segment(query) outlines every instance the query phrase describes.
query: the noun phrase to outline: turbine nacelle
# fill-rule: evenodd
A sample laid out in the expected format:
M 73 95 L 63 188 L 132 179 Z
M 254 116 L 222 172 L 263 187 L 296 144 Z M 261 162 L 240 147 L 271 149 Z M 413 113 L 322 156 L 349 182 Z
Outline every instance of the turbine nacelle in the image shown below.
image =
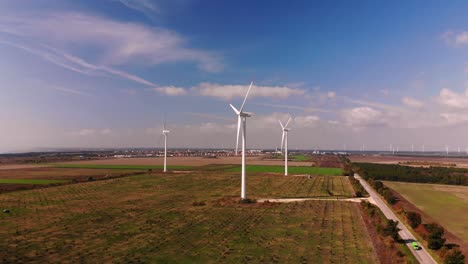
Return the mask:
M 240 109 L 238 109 L 234 106 L 231 103 L 230 106 L 238 117 L 237 129 L 236 146 L 236 155 L 238 152 L 239 139 L 241 128 L 242 126 L 243 128 L 242 118 L 244 118 L 250 117 L 254 114 L 249 112 L 244 112 L 243 109 L 250 91 L 252 87 L 253 83 L 252 81 L 251 83 L 241 106 Z M 245 123 L 245 118 L 244 120 Z

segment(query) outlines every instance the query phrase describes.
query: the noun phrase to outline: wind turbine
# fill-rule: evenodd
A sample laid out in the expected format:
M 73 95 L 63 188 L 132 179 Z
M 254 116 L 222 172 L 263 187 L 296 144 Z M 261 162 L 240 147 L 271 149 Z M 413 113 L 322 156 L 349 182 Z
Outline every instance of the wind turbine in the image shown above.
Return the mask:
M 284 145 L 285 155 L 285 176 L 288 176 L 288 131 L 290 131 L 291 130 L 287 127 L 290 121 L 291 121 L 291 117 L 289 117 L 289 118 L 285 125 L 283 126 L 282 122 L 279 120 L 278 120 L 282 128 L 283 133 L 282 134 L 281 150 L 283 149 L 283 145 Z
M 167 135 L 170 131 L 166 129 L 166 122 L 164 119 L 163 130 L 162 132 L 164 136 L 164 168 L 163 172 L 167 172 Z
M 252 116 L 252 113 L 242 111 L 246 102 L 248 96 L 254 82 L 251 82 L 243 102 L 239 110 L 235 108 L 231 103 L 230 106 L 238 117 L 237 131 L 236 144 L 236 156 L 238 152 L 239 139 L 239 135 L 242 127 L 242 166 L 241 195 L 241 199 L 244 200 L 246 199 L 246 121 L 247 117 Z

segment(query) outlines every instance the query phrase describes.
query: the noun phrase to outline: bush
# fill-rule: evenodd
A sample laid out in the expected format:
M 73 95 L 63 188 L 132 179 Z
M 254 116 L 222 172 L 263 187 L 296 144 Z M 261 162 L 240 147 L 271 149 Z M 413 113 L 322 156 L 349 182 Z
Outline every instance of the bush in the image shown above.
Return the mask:
M 418 213 L 409 211 L 407 212 L 406 213 L 406 218 L 407 218 L 409 223 L 412 228 L 414 228 L 418 227 L 421 223 L 421 215 Z
M 198 202 L 196 201 L 191 204 L 194 206 L 205 206 L 206 204 L 206 203 L 202 201 L 200 202 Z
M 399 238 L 398 232 L 402 229 L 400 229 L 397 227 L 399 222 L 397 221 L 392 220 L 388 220 L 387 223 L 386 227 L 383 228 L 382 233 L 385 236 L 390 236 L 396 241 L 398 241 L 398 236 Z
M 443 238 L 444 234 L 444 229 L 440 225 L 433 223 L 431 224 L 425 224 L 426 228 L 429 232 L 428 239 L 428 248 L 435 250 L 437 250 L 441 248 L 444 244 L 446 240 L 447 239 Z
M 444 260 L 444 263 L 449 264 L 464 264 L 465 262 L 465 257 L 461 251 L 457 248 L 449 251 Z

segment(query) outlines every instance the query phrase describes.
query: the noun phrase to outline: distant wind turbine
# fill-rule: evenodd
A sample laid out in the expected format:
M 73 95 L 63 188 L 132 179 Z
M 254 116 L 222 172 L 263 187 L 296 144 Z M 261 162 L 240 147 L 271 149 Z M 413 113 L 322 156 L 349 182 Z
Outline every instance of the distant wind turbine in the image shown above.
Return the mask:
M 246 119 L 252 115 L 252 113 L 242 111 L 246 102 L 248 96 L 254 82 L 251 82 L 243 102 L 239 110 L 235 108 L 231 103 L 230 106 L 238 117 L 237 131 L 236 146 L 236 156 L 238 152 L 239 136 L 242 126 L 242 169 L 241 190 L 241 199 L 246 199 Z
M 162 134 L 163 132 L 164 138 L 164 170 L 162 171 L 167 172 L 167 135 L 170 131 L 166 129 L 166 120 L 164 120 L 163 129 Z
M 279 122 L 281 126 L 283 132 L 282 135 L 281 150 L 283 150 L 283 146 L 284 144 L 285 166 L 285 176 L 288 176 L 288 131 L 290 131 L 291 130 L 287 127 L 290 121 L 291 121 L 291 117 L 289 117 L 289 118 L 285 125 L 283 126 L 282 122 L 279 120 Z

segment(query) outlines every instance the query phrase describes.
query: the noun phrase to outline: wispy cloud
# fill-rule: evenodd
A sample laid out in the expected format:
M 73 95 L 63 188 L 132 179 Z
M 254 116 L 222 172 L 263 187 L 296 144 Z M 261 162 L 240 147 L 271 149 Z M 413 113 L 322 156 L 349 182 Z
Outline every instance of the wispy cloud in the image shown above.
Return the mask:
M 78 129 L 80 130 L 70 132 L 69 134 L 73 136 L 81 136 L 83 137 L 97 135 L 107 135 L 111 134 L 112 130 L 108 128 L 100 129 L 96 129 L 84 128 L 82 129 Z
M 0 39 L 0 44 L 11 46 L 25 51 L 40 57 L 45 60 L 56 65 L 75 72 L 86 75 L 97 76 L 109 75 L 118 77 L 149 86 L 156 86 L 156 84 L 138 76 L 119 70 L 109 67 L 90 63 L 79 57 L 66 53 L 55 48 L 38 46 L 40 48 L 34 48 L 18 43 L 16 43 Z
M 420 108 L 424 107 L 424 103 L 423 102 L 418 100 L 411 97 L 406 96 L 402 98 L 402 103 L 407 106 L 409 107 L 416 108 Z
M 278 104 L 264 103 L 260 103 L 252 102 L 248 104 L 276 108 L 288 109 L 297 110 L 301 110 L 307 112 L 326 112 L 324 113 L 334 112 L 334 111 L 329 109 L 323 108 L 308 107 L 302 106 L 290 105 Z
M 451 90 L 447 88 L 442 88 L 438 96 L 436 97 L 436 101 L 443 106 L 450 108 L 457 109 L 467 109 L 468 107 L 468 89 L 466 89 L 464 93 L 458 93 Z
M 188 93 L 186 89 L 181 87 L 169 86 L 165 86 L 163 87 L 159 87 L 153 88 L 153 90 L 159 93 L 170 96 L 180 96 L 185 95 Z
M 228 121 L 232 121 L 234 119 L 227 117 L 214 114 L 206 113 L 188 112 L 184 112 L 184 114 L 210 120 L 213 119 Z
M 120 65 L 129 63 L 146 64 L 157 64 L 177 62 L 195 62 L 201 70 L 211 72 L 217 72 L 223 69 L 220 55 L 207 51 L 187 47 L 187 41 L 184 37 L 177 33 L 161 27 L 150 27 L 142 24 L 119 21 L 104 17 L 96 16 L 75 12 L 46 12 L 42 13 L 0 12 L 0 31 L 6 32 L 22 37 L 28 37 L 40 42 L 72 52 L 76 49 L 91 48 L 96 50 L 98 61 L 92 62 L 107 65 Z
M 129 8 L 137 11 L 142 13 L 148 17 L 149 18 L 154 19 L 156 15 L 160 13 L 161 11 L 159 5 L 153 1 L 149 0 L 113 0 L 111 1 L 119 2 Z
M 460 45 L 464 45 L 468 44 L 468 31 L 456 32 L 452 31 L 448 31 L 443 34 L 442 33 L 442 37 L 446 42 L 447 44 L 452 45 L 458 46 Z
M 92 96 L 91 94 L 78 90 L 64 87 L 53 85 L 48 85 L 47 87 L 61 92 L 70 94 L 74 95 L 87 96 Z
M 244 97 L 248 89 L 248 85 L 225 85 L 213 83 L 200 83 L 199 85 L 192 88 L 192 92 L 193 91 L 200 95 L 204 96 L 220 98 L 226 100 L 236 98 L 240 98 Z M 291 88 L 284 86 L 261 86 L 253 85 L 252 89 L 249 96 L 252 97 L 265 97 L 282 98 L 286 98 L 292 96 L 298 96 L 303 95 L 307 92 L 302 89 L 297 89 Z

